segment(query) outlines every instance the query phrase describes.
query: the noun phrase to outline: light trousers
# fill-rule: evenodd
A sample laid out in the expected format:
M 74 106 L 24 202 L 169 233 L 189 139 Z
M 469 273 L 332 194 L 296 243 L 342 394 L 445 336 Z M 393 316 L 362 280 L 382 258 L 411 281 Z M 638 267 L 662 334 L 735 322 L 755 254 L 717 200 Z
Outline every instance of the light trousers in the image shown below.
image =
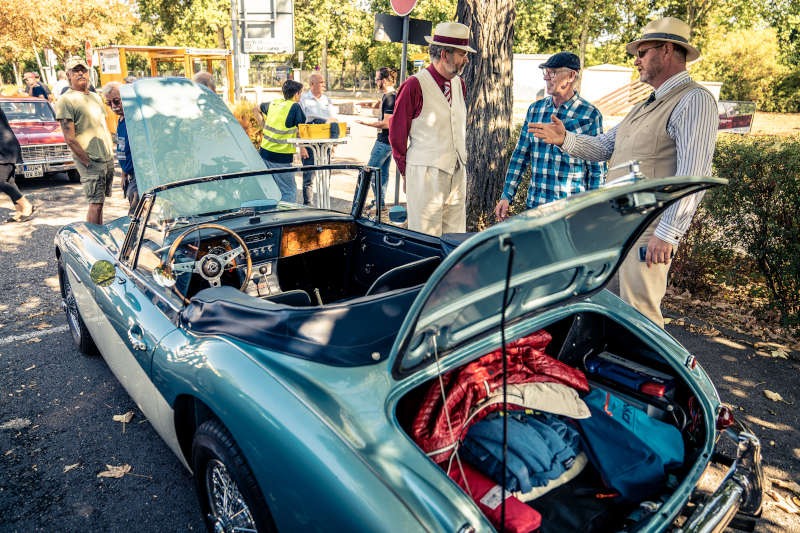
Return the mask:
M 650 319 L 657 325 L 663 329 L 664 321 L 661 311 L 661 302 L 665 294 L 671 260 L 668 264 L 652 264 L 648 269 L 647 262 L 639 260 L 639 248 L 645 246 L 653 235 L 659 220 L 652 223 L 639 238 L 624 260 L 619 270 L 619 283 L 620 297 Z
M 440 237 L 444 233 L 462 233 L 466 231 L 466 178 L 464 166 L 459 164 L 452 175 L 437 168 L 418 165 L 406 165 L 406 187 L 408 222 L 408 229 Z

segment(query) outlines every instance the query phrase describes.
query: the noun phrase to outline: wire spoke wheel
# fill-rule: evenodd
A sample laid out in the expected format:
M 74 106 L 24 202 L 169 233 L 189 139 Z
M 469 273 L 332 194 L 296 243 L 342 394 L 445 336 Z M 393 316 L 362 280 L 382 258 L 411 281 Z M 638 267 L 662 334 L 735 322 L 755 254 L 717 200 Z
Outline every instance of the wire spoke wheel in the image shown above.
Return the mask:
M 257 531 L 254 519 L 238 487 L 223 463 L 217 459 L 211 459 L 206 471 L 206 486 L 211 512 L 210 519 L 214 525 L 215 533 L 253 532 Z

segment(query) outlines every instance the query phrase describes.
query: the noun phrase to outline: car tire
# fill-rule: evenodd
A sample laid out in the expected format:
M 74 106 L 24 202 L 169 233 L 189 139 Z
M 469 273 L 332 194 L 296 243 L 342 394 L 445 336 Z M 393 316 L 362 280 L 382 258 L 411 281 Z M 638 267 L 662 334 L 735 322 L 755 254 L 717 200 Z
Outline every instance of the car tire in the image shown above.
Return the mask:
M 58 275 L 61 288 L 62 299 L 62 303 L 67 319 L 68 325 L 74 341 L 76 345 L 83 354 L 91 356 L 98 355 L 99 351 L 81 317 L 77 305 L 63 262 L 63 258 L 59 258 L 58 265 Z
M 67 175 L 69 182 L 74 183 L 79 183 L 80 181 L 80 175 L 77 169 L 71 169 L 67 171 Z
M 209 420 L 200 425 L 195 434 L 192 446 L 192 464 L 199 503 L 209 532 L 222 531 L 230 531 L 237 527 L 256 530 L 260 533 L 272 533 L 277 531 L 267 505 L 256 480 L 234 440 L 226 428 L 218 420 Z

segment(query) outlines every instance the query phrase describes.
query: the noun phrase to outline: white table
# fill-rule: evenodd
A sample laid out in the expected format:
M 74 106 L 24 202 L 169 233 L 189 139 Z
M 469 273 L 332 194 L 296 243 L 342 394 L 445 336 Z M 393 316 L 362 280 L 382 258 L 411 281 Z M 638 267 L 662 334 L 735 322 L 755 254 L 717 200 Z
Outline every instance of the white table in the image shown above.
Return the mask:
M 314 165 L 330 165 L 330 148 L 335 145 L 350 142 L 350 136 L 340 138 L 318 139 L 296 138 L 287 139 L 288 142 L 296 146 L 303 146 L 311 150 L 314 160 Z M 321 170 L 315 171 L 314 182 L 314 193 L 315 203 L 317 207 L 325 209 L 330 209 L 330 170 Z

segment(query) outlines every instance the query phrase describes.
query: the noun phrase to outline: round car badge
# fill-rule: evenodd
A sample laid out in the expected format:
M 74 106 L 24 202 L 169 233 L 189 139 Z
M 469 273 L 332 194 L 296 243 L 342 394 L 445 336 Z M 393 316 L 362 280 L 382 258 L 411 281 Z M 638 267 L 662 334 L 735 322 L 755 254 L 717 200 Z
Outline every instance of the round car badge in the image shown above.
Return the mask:
M 203 259 L 202 270 L 203 274 L 208 277 L 215 277 L 220 274 L 221 269 L 221 265 L 219 261 L 216 257 L 211 257 L 207 256 Z

